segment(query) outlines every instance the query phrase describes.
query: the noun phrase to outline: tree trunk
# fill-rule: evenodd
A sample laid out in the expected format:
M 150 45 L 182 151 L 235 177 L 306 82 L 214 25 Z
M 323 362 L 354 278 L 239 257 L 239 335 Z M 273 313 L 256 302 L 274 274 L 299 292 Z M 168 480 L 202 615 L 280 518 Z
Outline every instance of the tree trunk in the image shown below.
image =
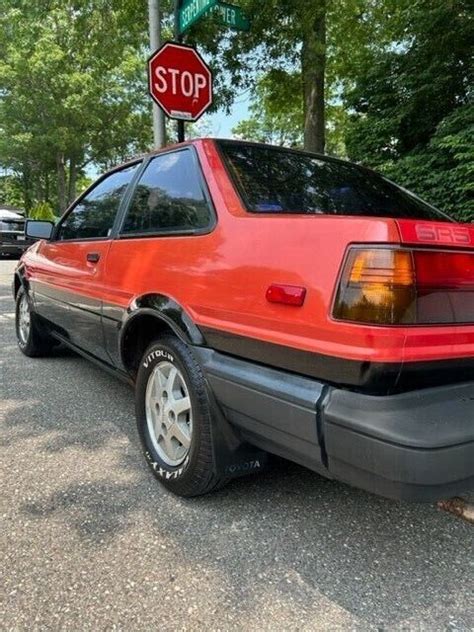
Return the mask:
M 77 165 L 75 159 L 71 158 L 69 162 L 69 168 L 68 191 L 68 204 L 72 203 L 76 197 L 77 170 Z
M 304 149 L 324 154 L 325 146 L 325 94 L 326 38 L 326 0 L 316 0 L 311 11 L 311 20 L 304 34 L 301 57 L 304 105 Z
M 58 200 L 59 209 L 61 214 L 63 213 L 67 206 L 66 195 L 66 181 L 65 164 L 64 153 L 57 154 L 57 178 Z
M 32 198 L 31 183 L 31 170 L 28 164 L 24 164 L 23 166 L 21 178 L 22 180 L 22 191 L 23 195 L 24 205 L 26 215 L 28 217 L 33 204 Z
M 44 200 L 48 203 L 50 203 L 50 181 L 49 172 L 46 171 L 44 175 Z

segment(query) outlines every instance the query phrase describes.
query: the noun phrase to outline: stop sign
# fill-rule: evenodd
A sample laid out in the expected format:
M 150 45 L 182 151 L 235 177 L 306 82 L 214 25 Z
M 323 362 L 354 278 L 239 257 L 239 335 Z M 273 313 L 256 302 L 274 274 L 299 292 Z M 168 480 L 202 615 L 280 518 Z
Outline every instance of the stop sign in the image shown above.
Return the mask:
M 197 51 L 191 47 L 171 42 L 167 42 L 150 57 L 148 64 L 149 91 L 151 96 L 170 118 L 192 121 L 196 121 L 212 103 L 212 73 Z

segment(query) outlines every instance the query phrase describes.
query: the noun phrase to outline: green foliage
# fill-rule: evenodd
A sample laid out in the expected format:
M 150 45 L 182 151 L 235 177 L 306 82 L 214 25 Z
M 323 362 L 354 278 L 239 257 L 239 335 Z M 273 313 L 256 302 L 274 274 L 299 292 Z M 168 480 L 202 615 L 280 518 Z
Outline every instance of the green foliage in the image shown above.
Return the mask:
M 23 204 L 23 196 L 20 178 L 10 175 L 6 175 L 1 177 L 0 178 L 0 204 L 10 205 L 17 208 L 22 208 Z
M 404 185 L 434 205 L 461 221 L 474 222 L 474 107 L 468 104 L 455 110 L 440 123 L 435 133 L 426 146 L 409 153 L 401 159 L 381 165 L 382 171 L 392 179 Z
M 79 195 L 83 192 L 94 182 L 95 178 L 96 177 L 90 177 L 90 175 L 81 174 L 78 178 L 77 181 L 77 185 L 76 189 L 77 195 Z
M 303 143 L 303 113 L 302 98 L 297 96 L 301 91 L 301 76 L 297 73 L 293 73 L 280 69 L 276 69 L 264 75 L 257 81 L 250 107 L 251 117 L 239 123 L 232 131 L 239 138 L 280 145 L 301 147 Z
M 460 219 L 472 222 L 473 138 L 472 106 L 474 21 L 471 0 L 265 0 L 237 0 L 253 23 L 248 34 L 225 29 L 211 15 L 200 21 L 187 32 L 187 43 L 207 52 L 215 77 L 214 111 L 251 92 L 250 118 L 238 124 L 233 133 L 244 138 L 293 146 L 303 146 L 309 93 L 303 89 L 324 59 L 325 83 L 326 151 L 378 169 Z M 85 174 L 99 171 L 151 146 L 151 103 L 146 91 L 146 59 L 148 52 L 147 3 L 140 0 L 49 0 L 40 2 L 10 0 L 0 14 L 0 163 L 8 175 L 0 179 L 0 201 L 30 209 L 43 200 L 59 211 L 87 184 Z M 172 38 L 173 0 L 163 0 L 165 38 Z M 326 40 L 315 38 L 316 17 L 325 10 Z M 187 129 L 190 136 L 209 133 L 205 119 Z M 168 126 L 170 141 L 174 140 L 175 124 Z M 310 64 L 303 51 L 312 52 Z
M 146 80 L 145 51 L 140 47 L 145 39 L 134 26 L 126 23 L 127 12 L 120 3 L 109 0 L 92 0 L 84 4 L 73 0 L 51 0 L 41 3 L 24 0 L 11 0 L 0 18 L 0 164 L 7 166 L 21 176 L 26 208 L 30 208 L 36 200 L 56 199 L 62 209 L 75 195 L 77 177 L 90 162 L 106 167 L 148 146 L 151 136 L 149 121 L 150 103 L 143 88 Z
M 448 2 L 384 0 L 387 12 L 379 38 L 365 45 L 365 58 L 359 55 L 357 64 L 347 66 L 351 76 L 345 83 L 345 105 L 350 114 L 346 125 L 345 136 L 349 157 L 380 170 L 440 208 L 465 221 L 472 221 L 474 212 L 472 200 L 473 174 L 473 148 L 472 61 L 474 34 L 474 19 L 470 0 L 452 0 Z M 373 37 L 372 26 L 367 26 L 369 31 Z
M 327 23 L 326 114 L 326 152 L 361 162 L 377 169 L 462 221 L 473 221 L 473 151 L 472 60 L 474 35 L 472 3 L 468 0 L 433 1 L 429 0 L 375 0 L 370 3 L 356 0 L 345 3 L 328 3 Z M 301 41 L 303 27 L 296 24 L 305 12 L 305 2 L 266 3 L 258 7 L 249 1 L 248 5 L 256 14 L 257 31 L 263 42 L 255 59 L 262 72 L 253 93 L 250 118 L 242 122 L 233 130 L 236 135 L 249 139 L 287 144 L 301 144 L 303 108 L 300 85 L 301 77 L 296 44 Z
M 301 73 L 275 69 L 262 76 L 256 83 L 249 110 L 251 116 L 247 119 L 239 122 L 232 131 L 235 136 L 242 139 L 293 147 L 303 148 L 303 122 L 304 118 L 301 91 Z M 344 137 L 345 122 L 348 116 L 341 104 L 335 102 L 326 104 L 326 153 L 340 157 L 346 157 Z
M 45 220 L 54 221 L 57 219 L 50 204 L 46 202 L 39 202 L 30 210 L 29 217 L 36 220 Z

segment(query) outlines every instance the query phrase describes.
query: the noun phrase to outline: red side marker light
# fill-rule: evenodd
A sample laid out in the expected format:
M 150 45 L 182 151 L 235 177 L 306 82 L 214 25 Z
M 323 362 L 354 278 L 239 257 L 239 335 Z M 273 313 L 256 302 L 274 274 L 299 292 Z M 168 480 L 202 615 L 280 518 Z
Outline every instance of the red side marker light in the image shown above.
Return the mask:
M 272 303 L 278 303 L 295 306 L 302 306 L 304 302 L 306 294 L 306 288 L 298 286 L 279 284 L 271 284 L 267 290 L 266 295 L 267 300 Z

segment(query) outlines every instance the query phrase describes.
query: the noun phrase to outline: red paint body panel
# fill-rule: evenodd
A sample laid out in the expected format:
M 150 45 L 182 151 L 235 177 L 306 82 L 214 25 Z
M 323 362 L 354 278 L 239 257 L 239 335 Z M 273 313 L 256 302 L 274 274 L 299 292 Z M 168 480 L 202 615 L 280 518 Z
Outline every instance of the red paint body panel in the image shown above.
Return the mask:
M 408 326 L 386 327 L 337 322 L 330 315 L 337 282 L 347 248 L 353 243 L 386 244 L 417 244 L 474 247 L 474 228 L 462 225 L 373 218 L 314 215 L 252 214 L 245 210 L 228 176 L 213 140 L 194 141 L 218 218 L 216 228 L 208 235 L 134 238 L 88 243 L 40 244 L 29 251 L 23 258 L 29 276 L 34 275 L 40 281 L 66 286 L 76 292 L 127 308 L 139 296 L 150 293 L 165 294 L 184 307 L 196 324 L 298 349 L 342 358 L 380 362 L 407 362 L 474 357 L 474 325 L 454 326 Z M 266 291 L 272 283 L 299 286 L 307 289 L 304 304 L 297 309 L 266 301 Z M 90 267 L 84 259 L 90 250 L 102 252 L 99 265 Z M 64 252 L 72 263 L 67 270 L 62 268 Z M 61 248 L 63 254 L 58 254 L 54 248 Z M 466 240 L 459 245 L 457 239 Z
M 104 268 L 111 242 L 110 240 L 96 240 L 89 242 L 51 242 L 39 241 L 28 253 L 27 268 L 29 277 L 34 276 L 37 282 L 51 285 L 57 288 L 77 294 L 103 300 L 104 289 L 106 285 L 104 281 Z M 87 262 L 87 253 L 98 253 L 100 257 L 97 263 Z

